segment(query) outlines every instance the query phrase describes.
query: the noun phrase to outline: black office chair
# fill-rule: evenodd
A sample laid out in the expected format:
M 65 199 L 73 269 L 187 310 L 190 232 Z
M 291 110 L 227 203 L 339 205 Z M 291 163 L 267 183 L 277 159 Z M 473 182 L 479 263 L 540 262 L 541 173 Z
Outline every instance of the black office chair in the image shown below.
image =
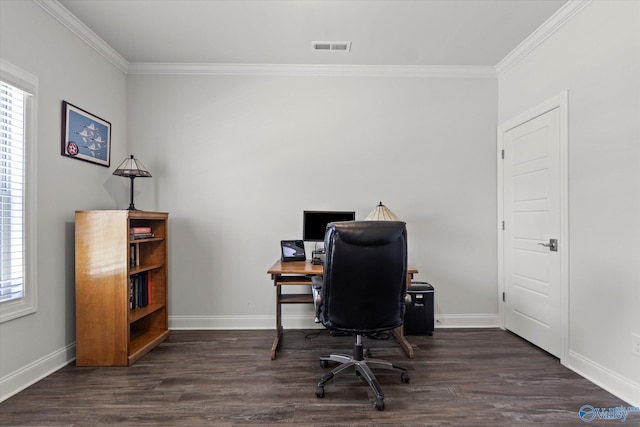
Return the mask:
M 324 245 L 326 254 L 323 277 L 314 278 L 313 287 L 318 319 L 323 325 L 331 330 L 356 335 L 352 355 L 340 354 L 320 355 L 320 365 L 327 368 L 329 361 L 341 364 L 324 375 L 317 384 L 316 395 L 321 399 L 325 394 L 324 385 L 338 374 L 353 366 L 356 374 L 366 380 L 375 394 L 374 408 L 384 410 L 384 395 L 370 367 L 396 370 L 401 371 L 401 382 L 409 382 L 409 376 L 406 368 L 382 360 L 365 357 L 362 340 L 364 336 L 391 330 L 402 325 L 404 316 L 407 278 L 407 243 L 405 222 L 396 221 L 351 221 L 328 224 Z

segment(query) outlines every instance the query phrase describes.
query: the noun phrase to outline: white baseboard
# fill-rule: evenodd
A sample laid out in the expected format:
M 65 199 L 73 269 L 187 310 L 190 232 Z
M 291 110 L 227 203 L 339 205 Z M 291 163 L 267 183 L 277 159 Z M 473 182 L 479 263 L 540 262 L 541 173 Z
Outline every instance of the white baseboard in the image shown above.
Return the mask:
M 435 314 L 435 328 L 498 328 L 500 324 L 500 319 L 498 314 L 461 314 L 447 315 Z
M 0 403 L 65 366 L 75 359 L 75 342 L 25 366 L 18 370 L 0 378 Z
M 626 402 L 631 406 L 640 407 L 640 385 L 630 380 L 625 378 L 610 370 L 573 351 L 569 351 L 566 366 L 573 371 Z M 597 407 L 598 402 L 583 402 Z
M 250 330 L 275 329 L 275 316 L 170 316 L 169 321 L 169 328 L 175 330 Z M 435 315 L 435 328 L 499 328 L 499 315 L 468 314 L 470 315 Z M 286 315 L 281 318 L 284 329 L 312 329 L 323 328 L 314 322 L 312 317 L 307 314 Z
M 169 329 L 176 330 L 251 330 L 276 329 L 276 325 L 275 316 L 169 316 Z M 307 314 L 301 314 L 299 315 L 288 315 L 282 317 L 282 324 L 285 329 L 313 329 L 322 328 L 322 326 L 315 323 L 313 317 Z

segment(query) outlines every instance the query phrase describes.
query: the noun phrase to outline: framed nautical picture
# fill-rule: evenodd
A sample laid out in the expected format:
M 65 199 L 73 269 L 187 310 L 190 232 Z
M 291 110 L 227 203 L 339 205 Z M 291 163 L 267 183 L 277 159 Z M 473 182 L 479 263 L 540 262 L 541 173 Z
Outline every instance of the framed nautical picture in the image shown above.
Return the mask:
M 65 101 L 62 101 L 62 130 L 61 155 L 97 164 L 106 167 L 110 167 L 111 135 L 111 123 Z

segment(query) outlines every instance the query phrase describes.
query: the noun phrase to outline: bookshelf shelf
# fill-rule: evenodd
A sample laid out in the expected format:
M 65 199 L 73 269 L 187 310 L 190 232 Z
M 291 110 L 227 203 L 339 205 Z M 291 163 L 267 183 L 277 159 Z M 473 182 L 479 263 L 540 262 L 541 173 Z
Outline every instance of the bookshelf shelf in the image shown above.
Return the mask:
M 130 239 L 129 243 L 132 244 L 139 243 L 152 242 L 165 240 L 162 238 L 155 237 L 153 238 L 135 239 Z
M 121 210 L 114 211 L 77 211 L 75 227 L 76 259 L 76 366 L 129 366 L 168 337 L 168 276 L 167 271 L 168 213 Z M 130 230 L 151 229 L 154 237 L 137 239 L 130 236 Z
M 166 304 L 159 303 L 155 303 L 149 305 L 145 307 L 131 309 L 129 312 L 129 322 L 132 323 L 156 311 L 164 308 Z
M 159 264 L 155 263 L 157 264 L 139 265 L 141 266 L 130 267 L 130 275 L 137 274 L 161 268 L 164 264 Z

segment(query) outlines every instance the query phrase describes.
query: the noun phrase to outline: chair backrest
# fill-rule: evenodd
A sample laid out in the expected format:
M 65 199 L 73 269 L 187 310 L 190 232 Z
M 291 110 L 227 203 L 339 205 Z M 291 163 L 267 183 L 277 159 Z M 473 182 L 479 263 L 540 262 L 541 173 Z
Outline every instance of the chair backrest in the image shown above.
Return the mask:
M 406 223 L 399 221 L 351 221 L 332 223 L 328 225 L 324 243 L 326 251 L 323 277 L 322 300 L 319 316 L 320 320 L 325 327 L 354 333 L 363 334 L 393 329 L 401 325 L 404 317 L 407 279 L 407 246 Z

